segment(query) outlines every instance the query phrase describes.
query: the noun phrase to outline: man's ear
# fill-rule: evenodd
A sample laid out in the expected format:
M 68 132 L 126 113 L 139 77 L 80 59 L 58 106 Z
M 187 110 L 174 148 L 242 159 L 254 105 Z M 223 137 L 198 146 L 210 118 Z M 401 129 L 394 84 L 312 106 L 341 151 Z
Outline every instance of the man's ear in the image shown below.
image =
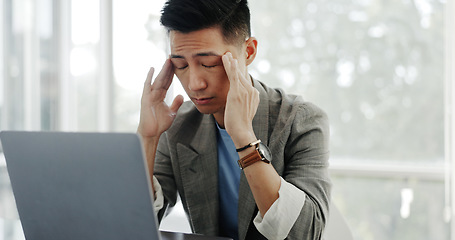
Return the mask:
M 254 60 L 256 56 L 257 52 L 257 45 L 258 43 L 256 38 L 254 37 L 250 37 L 250 38 L 246 40 L 246 47 L 245 51 L 246 59 L 246 64 L 247 66 L 251 64 Z

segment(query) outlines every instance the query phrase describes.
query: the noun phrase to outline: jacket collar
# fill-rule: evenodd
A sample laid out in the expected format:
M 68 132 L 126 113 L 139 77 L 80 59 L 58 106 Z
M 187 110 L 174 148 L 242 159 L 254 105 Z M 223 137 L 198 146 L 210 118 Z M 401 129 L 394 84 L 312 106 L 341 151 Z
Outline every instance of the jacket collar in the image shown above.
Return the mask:
M 218 169 L 216 137 L 216 127 L 214 119 L 211 115 L 204 115 L 199 128 L 195 133 L 193 129 L 189 129 L 185 134 L 195 134 L 192 141 L 189 145 L 181 143 L 177 143 L 177 153 L 180 160 L 179 165 L 180 174 L 185 198 L 182 198 L 183 204 L 187 206 L 199 206 L 197 207 L 187 208 L 189 212 L 191 226 L 194 232 L 202 233 L 205 235 L 217 235 L 219 231 L 218 224 L 218 180 L 217 175 Z

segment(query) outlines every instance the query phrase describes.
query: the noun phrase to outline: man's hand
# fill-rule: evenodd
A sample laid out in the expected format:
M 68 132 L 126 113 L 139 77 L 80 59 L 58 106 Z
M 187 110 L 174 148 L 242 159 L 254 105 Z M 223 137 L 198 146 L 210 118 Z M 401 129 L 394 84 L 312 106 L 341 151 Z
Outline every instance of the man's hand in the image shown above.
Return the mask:
M 247 74 L 245 68 L 239 67 L 238 60 L 233 58 L 232 54 L 229 52 L 222 56 L 223 64 L 229 80 L 230 82 L 230 89 L 227 96 L 224 119 L 225 128 L 232 139 L 237 148 L 241 147 L 255 140 L 256 140 L 252 125 L 252 121 L 256 113 L 259 103 L 259 91 L 253 87 L 251 79 Z
M 225 128 L 232 139 L 237 148 L 242 147 L 256 140 L 257 139 L 252 128 L 252 121 L 256 113 L 260 100 L 258 90 L 253 87 L 250 79 L 244 67 L 239 67 L 237 60 L 233 59 L 232 54 L 227 52 L 222 58 L 225 69 L 230 82 L 230 89 L 228 93 L 225 111 Z M 281 183 L 281 179 L 271 164 L 267 164 L 259 160 L 258 162 L 245 168 L 244 172 L 257 205 L 262 218 L 279 196 L 278 193 Z M 238 153 L 241 158 L 255 150 L 252 147 Z
M 175 98 L 170 108 L 164 101 L 167 92 L 172 82 L 173 76 L 174 74 L 172 62 L 168 59 L 167 59 L 161 71 L 156 78 L 152 85 L 151 83 L 154 72 L 154 68 L 150 69 L 144 84 L 143 92 L 141 100 L 141 105 L 140 120 L 137 132 L 142 136 L 142 138 L 150 176 L 153 176 L 155 155 L 159 139 L 162 133 L 170 127 L 175 118 L 177 110 L 179 109 L 183 102 L 183 97 L 180 95 Z M 153 192 L 155 193 L 155 189 L 153 185 L 153 180 L 151 179 Z
M 161 71 L 156 78 L 152 85 L 151 83 L 154 72 L 154 68 L 151 68 L 145 81 L 142 95 L 141 104 L 140 120 L 138 128 L 138 133 L 145 139 L 153 138 L 158 139 L 162 133 L 170 127 L 176 115 L 177 110 L 179 109 L 183 102 L 183 98 L 180 94 L 175 98 L 170 108 L 164 101 L 167 92 L 172 82 L 174 74 L 172 63 L 169 58 L 167 59 Z

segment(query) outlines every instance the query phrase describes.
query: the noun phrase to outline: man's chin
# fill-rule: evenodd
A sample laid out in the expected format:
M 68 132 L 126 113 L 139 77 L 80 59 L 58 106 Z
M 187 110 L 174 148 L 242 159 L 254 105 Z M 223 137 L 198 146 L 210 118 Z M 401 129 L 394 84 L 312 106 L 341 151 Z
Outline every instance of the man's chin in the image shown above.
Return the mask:
M 202 107 L 197 107 L 196 105 L 197 110 L 201 113 L 204 114 L 213 114 L 214 112 L 215 111 L 210 111 L 209 109 Z
M 195 106 L 200 113 L 205 114 L 215 114 L 220 109 L 217 109 L 212 106 L 213 107 L 207 106 L 202 106 L 195 104 Z

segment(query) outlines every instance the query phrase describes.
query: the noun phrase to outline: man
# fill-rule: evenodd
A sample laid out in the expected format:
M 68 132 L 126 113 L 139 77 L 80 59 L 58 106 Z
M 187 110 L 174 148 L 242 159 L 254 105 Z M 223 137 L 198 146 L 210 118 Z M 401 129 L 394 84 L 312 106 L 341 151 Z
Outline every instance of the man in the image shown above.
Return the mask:
M 247 68 L 256 57 L 258 40 L 250 36 L 250 14 L 246 0 L 168 0 L 163 9 L 161 22 L 169 33 L 171 55 L 152 84 L 154 69 L 150 70 L 145 82 L 141 105 L 141 114 L 138 133 L 142 136 L 150 173 L 153 177 L 152 184 L 155 195 L 155 203 L 159 219 L 163 217 L 167 206 L 173 206 L 179 192 L 193 232 L 209 235 L 227 236 L 237 239 L 320 239 L 327 219 L 331 183 L 328 176 L 328 123 L 326 115 L 314 105 L 303 101 L 300 97 L 286 95 L 282 91 L 273 89 L 250 77 Z M 163 102 L 175 73 L 192 102 L 183 102 L 183 96 L 177 96 L 169 107 Z

